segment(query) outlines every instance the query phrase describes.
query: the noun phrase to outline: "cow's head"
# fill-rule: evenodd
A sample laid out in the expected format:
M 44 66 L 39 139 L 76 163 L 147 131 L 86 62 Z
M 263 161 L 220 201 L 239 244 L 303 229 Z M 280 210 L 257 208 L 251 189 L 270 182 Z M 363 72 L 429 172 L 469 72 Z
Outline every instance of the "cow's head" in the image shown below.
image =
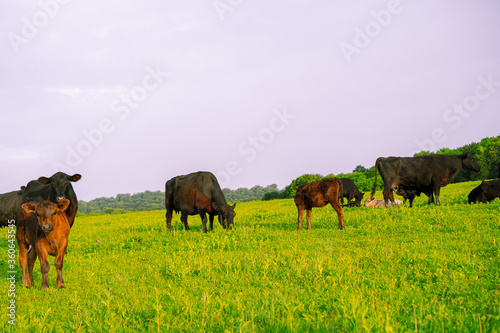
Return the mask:
M 226 229 L 232 229 L 234 225 L 234 217 L 236 214 L 234 211 L 236 204 L 231 205 L 233 206 L 228 205 L 218 206 L 216 202 L 213 202 L 212 205 L 214 209 L 218 211 L 218 218 L 221 225 Z
M 465 169 L 474 171 L 478 172 L 481 171 L 481 167 L 480 166 L 474 158 L 472 154 L 469 152 L 465 152 L 467 153 L 462 154 L 462 164 Z
M 39 203 L 35 202 L 26 203 L 22 205 L 22 207 L 28 217 L 36 213 L 36 215 L 40 229 L 46 234 L 50 233 L 54 228 L 58 214 L 63 213 L 68 206 L 70 201 L 66 199 L 60 199 L 57 204 L 49 201 L 43 201 Z M 67 217 L 63 214 L 65 219 Z
M 70 182 L 76 182 L 81 179 L 82 176 L 79 174 L 75 174 L 70 176 L 62 172 L 58 172 L 49 178 L 43 177 L 38 178 L 38 181 L 43 184 L 50 184 L 52 188 L 53 196 L 54 200 L 57 201 L 60 199 L 70 199 L 69 196 L 70 190 L 72 190 L 72 186 Z
M 361 202 L 363 198 L 364 194 L 363 192 L 359 192 L 359 191 L 355 194 L 354 198 L 355 198 L 354 206 L 356 207 L 360 207 L 361 206 Z

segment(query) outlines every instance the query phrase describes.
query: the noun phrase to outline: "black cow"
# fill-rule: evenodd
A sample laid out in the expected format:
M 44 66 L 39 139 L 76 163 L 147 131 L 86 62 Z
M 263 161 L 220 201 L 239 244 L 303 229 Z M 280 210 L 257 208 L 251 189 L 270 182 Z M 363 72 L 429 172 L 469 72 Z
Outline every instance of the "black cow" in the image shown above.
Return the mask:
M 28 183 L 22 195 L 22 203 L 33 202 L 31 201 L 39 202 L 47 200 L 57 204 L 60 199 L 66 199 L 71 202 L 65 211 L 70 227 L 73 225 L 75 216 L 76 216 L 78 208 L 78 200 L 71 184 L 71 182 L 76 182 L 81 179 L 81 174 L 75 174 L 70 176 L 62 172 L 57 172 L 49 178 L 45 177 L 41 177 Z
M 472 190 L 468 196 L 468 200 L 469 204 L 474 203 L 478 201 L 484 203 L 492 201 L 496 198 L 500 198 L 500 179 L 489 181 L 484 181 L 477 187 Z
M 340 178 L 341 183 L 342 181 L 343 188 L 343 192 L 340 196 L 339 194 L 341 204 L 344 205 L 344 198 L 347 198 L 348 206 L 355 205 L 353 206 L 360 207 L 362 199 L 363 199 L 364 193 L 360 192 L 358 188 L 356 186 L 353 180 L 348 178 Z M 350 201 L 354 199 L 355 201 L 353 202 Z
M 0 194 L 0 227 L 8 226 L 8 220 L 16 220 L 18 211 L 21 209 L 22 201 L 22 196 L 25 186 L 22 186 L 20 190 L 9 192 L 4 194 Z
M 434 202 L 434 198 L 433 191 L 432 187 L 422 188 L 408 188 L 403 186 L 399 186 L 396 192 L 396 193 L 404 198 L 403 203 L 406 204 L 406 201 L 409 200 L 410 207 L 412 207 L 413 202 L 416 196 L 420 196 L 421 193 L 427 194 L 428 198 L 428 203 L 429 205 Z
M 207 219 L 206 214 L 209 214 L 210 230 L 213 230 L 213 222 L 215 215 L 218 215 L 219 222 L 225 228 L 231 228 L 234 224 L 235 209 L 236 204 L 231 206 L 227 204 L 225 197 L 215 176 L 209 172 L 196 172 L 191 174 L 174 177 L 165 183 L 165 199 L 167 228 L 171 231 L 171 223 L 173 211 L 181 213 L 181 220 L 184 226 L 185 230 L 190 230 L 187 220 L 187 215 L 200 215 L 203 225 L 203 231 L 207 233 Z
M 477 172 L 481 170 L 479 165 L 471 154 L 469 152 L 457 155 L 439 155 L 433 154 L 425 156 L 411 157 L 381 157 L 377 159 L 375 166 L 375 182 L 372 190 L 371 197 L 373 198 L 376 188 L 377 170 L 384 181 L 384 187 L 383 194 L 386 208 L 390 208 L 389 201 L 394 202 L 393 190 L 400 186 L 412 189 L 421 189 L 431 188 L 436 197 L 435 204 L 439 204 L 439 200 L 440 188 L 451 182 L 459 171 L 463 168 Z

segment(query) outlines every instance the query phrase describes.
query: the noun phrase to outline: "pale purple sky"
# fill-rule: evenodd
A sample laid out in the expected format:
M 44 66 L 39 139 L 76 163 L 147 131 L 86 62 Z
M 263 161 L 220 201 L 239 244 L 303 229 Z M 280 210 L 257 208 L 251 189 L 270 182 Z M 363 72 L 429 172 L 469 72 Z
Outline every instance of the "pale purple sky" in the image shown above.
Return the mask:
M 164 190 L 164 182 L 174 176 L 201 170 L 212 171 L 223 185 L 232 189 L 277 183 L 281 189 L 303 173 L 350 173 L 358 164 L 370 168 L 379 156 L 412 156 L 416 151 L 458 147 L 500 133 L 500 2 L 495 0 L 465 1 L 325 1 L 285 0 L 263 1 L 222 0 L 216 1 L 43 0 L 31 2 L 5 1 L 0 2 L 0 110 L 0 193 L 14 190 L 40 176 L 49 176 L 59 170 L 69 174 L 80 173 L 82 178 L 74 187 L 80 200 L 125 193 Z

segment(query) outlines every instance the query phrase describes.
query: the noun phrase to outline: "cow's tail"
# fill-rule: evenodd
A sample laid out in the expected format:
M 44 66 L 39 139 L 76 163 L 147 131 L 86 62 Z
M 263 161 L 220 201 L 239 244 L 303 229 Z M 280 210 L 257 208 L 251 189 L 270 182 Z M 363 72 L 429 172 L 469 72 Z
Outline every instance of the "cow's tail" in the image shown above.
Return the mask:
M 373 185 L 370 197 L 372 201 L 374 199 L 374 195 L 376 190 L 377 182 L 377 173 L 379 166 L 379 159 L 377 159 L 375 165 L 375 178 L 374 185 Z
M 339 185 L 338 201 L 339 199 L 340 201 L 340 199 L 343 195 L 343 184 L 341 180 L 337 178 L 337 181 Z

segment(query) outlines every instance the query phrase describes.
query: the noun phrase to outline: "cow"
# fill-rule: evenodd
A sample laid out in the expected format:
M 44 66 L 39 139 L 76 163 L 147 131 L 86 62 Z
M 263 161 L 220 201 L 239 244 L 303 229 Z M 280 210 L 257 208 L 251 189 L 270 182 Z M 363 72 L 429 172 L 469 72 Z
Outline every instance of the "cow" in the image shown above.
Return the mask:
M 343 193 L 343 186 L 341 181 L 337 178 L 326 178 L 321 180 L 301 185 L 297 190 L 294 201 L 298 210 L 298 230 L 301 230 L 304 209 L 307 211 L 306 217 L 308 224 L 308 229 L 311 229 L 311 222 L 310 222 L 312 207 L 322 207 L 329 203 L 335 210 L 337 214 L 339 222 L 339 229 L 345 229 L 342 207 L 339 202 L 340 193 Z
M 385 201 L 382 199 L 374 199 L 370 197 L 365 198 L 364 207 L 380 207 L 385 206 Z M 394 200 L 393 204 L 391 201 L 391 204 L 395 206 L 403 203 L 402 201 L 398 199 L 394 199 Z
M 55 265 L 57 272 L 57 288 L 65 288 L 62 272 L 64 257 L 68 244 L 68 238 L 70 231 L 70 226 L 65 211 L 70 204 L 70 200 L 64 199 L 59 199 L 57 203 L 49 201 L 22 203 L 22 209 L 19 213 L 20 217 L 18 222 L 16 235 L 19 248 L 19 262 L 23 273 L 22 283 L 25 287 L 29 288 L 34 285 L 33 276 L 33 269 L 37 256 L 40 260 L 40 264 L 42 275 L 42 290 L 49 288 L 47 276 L 50 269 L 50 265 L 47 259 L 47 255 L 55 256 Z
M 212 173 L 200 171 L 186 175 L 176 176 L 166 182 L 165 188 L 166 221 L 168 230 L 171 230 L 172 212 L 181 213 L 181 222 L 183 223 L 185 230 L 190 230 L 187 220 L 188 215 L 200 215 L 203 226 L 203 232 L 207 233 L 207 220 L 206 213 L 209 216 L 210 230 L 213 230 L 213 221 L 215 216 L 218 215 L 219 222 L 225 230 L 234 227 L 234 216 L 236 215 L 234 211 L 236 204 L 230 205 L 226 202 L 224 195 L 216 178 Z
M 423 189 L 421 188 L 408 188 L 401 186 L 397 189 L 396 193 L 404 198 L 403 203 L 404 204 L 406 204 L 406 201 L 409 200 L 409 204 L 411 208 L 412 207 L 415 197 L 420 195 L 422 193 L 426 194 L 429 197 L 428 202 L 430 204 L 434 202 L 434 200 L 433 191 L 431 187 Z
M 356 186 L 353 180 L 348 178 L 340 178 L 341 181 L 343 186 L 343 191 L 340 196 L 340 201 L 343 206 L 344 202 L 344 198 L 347 198 L 348 205 L 353 205 L 356 207 L 360 207 L 361 203 L 361 201 L 363 198 L 364 193 L 360 192 L 358 188 Z M 354 203 L 350 201 L 354 199 Z
M 424 188 L 422 189 L 430 188 L 435 196 L 435 204 L 438 205 L 439 201 L 440 188 L 451 182 L 459 171 L 463 168 L 477 172 L 481 170 L 480 166 L 469 152 L 456 155 L 441 155 L 433 154 L 425 156 L 411 157 L 381 157 L 376 160 L 375 169 L 375 182 L 372 189 L 371 198 L 373 198 L 376 190 L 377 170 L 384 182 L 383 194 L 386 208 L 389 208 L 389 201 L 394 202 L 393 190 L 400 186 L 407 188 Z
M 61 199 L 67 199 L 71 202 L 65 212 L 70 226 L 71 228 L 78 210 L 78 202 L 77 197 L 71 184 L 71 182 L 76 182 L 80 180 L 82 176 L 79 174 L 75 174 L 70 176 L 62 172 L 58 172 L 50 177 L 39 177 L 38 180 L 33 180 L 28 183 L 22 195 L 22 203 L 25 203 L 33 201 L 40 202 L 46 200 L 56 203 Z
M 4 227 L 8 225 L 8 221 L 17 219 L 17 213 L 21 208 L 22 200 L 22 196 L 25 186 L 22 186 L 20 190 L 8 192 L 9 193 L 0 194 L 0 227 Z
M 490 202 L 496 198 L 500 198 L 500 179 L 489 181 L 484 181 L 478 186 L 471 191 L 468 196 L 468 200 L 469 204 L 474 203 L 478 201 L 483 203 Z

